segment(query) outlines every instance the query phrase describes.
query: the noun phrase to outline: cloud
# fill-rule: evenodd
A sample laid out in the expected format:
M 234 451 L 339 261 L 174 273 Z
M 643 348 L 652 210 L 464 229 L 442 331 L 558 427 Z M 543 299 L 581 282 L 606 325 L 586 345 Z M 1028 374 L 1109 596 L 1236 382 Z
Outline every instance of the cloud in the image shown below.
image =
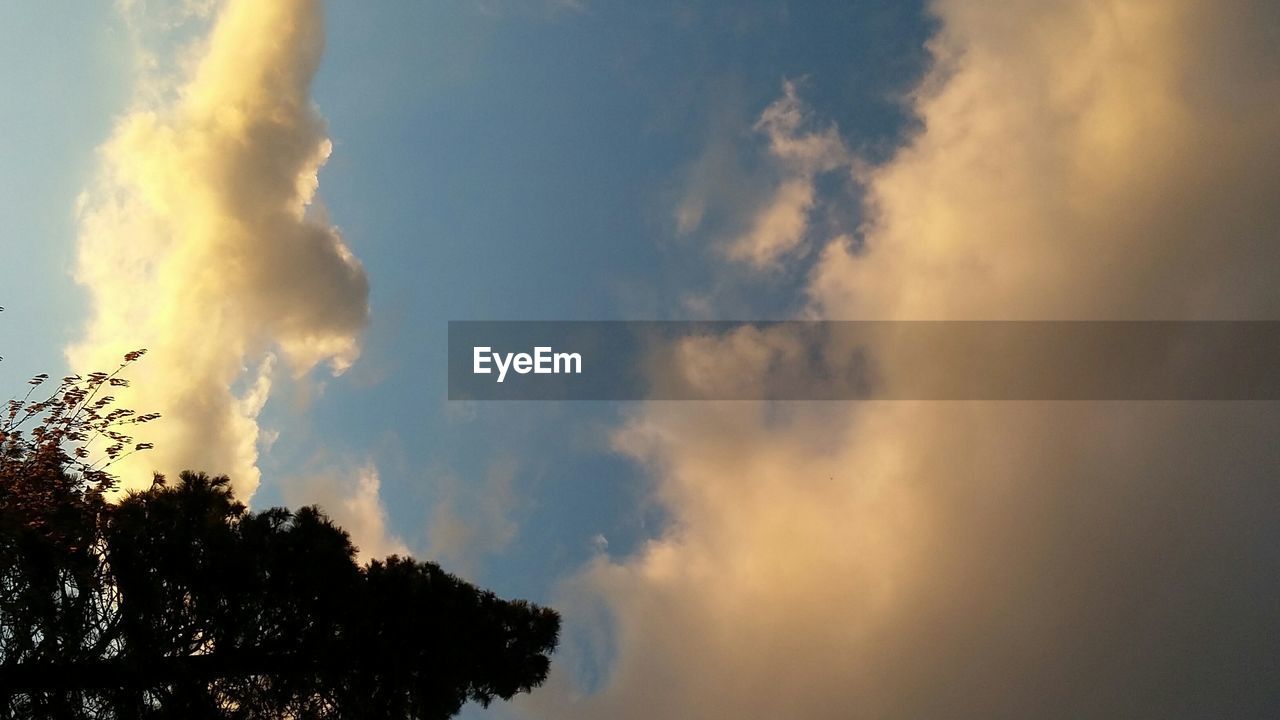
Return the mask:
M 80 227 L 75 278 L 87 290 L 91 314 L 82 338 L 66 351 L 72 367 L 84 370 L 111 368 L 126 350 L 146 346 L 150 352 L 137 369 L 134 388 L 120 399 L 132 408 L 165 416 L 147 430 L 156 450 L 136 455 L 117 468 L 128 482 L 147 476 L 152 467 L 167 472 L 190 468 L 231 475 L 237 493 L 247 499 L 258 485 L 258 414 L 270 395 L 277 357 L 296 378 L 324 363 L 339 374 L 355 360 L 368 313 L 368 284 L 364 271 L 337 230 L 314 211 L 319 170 L 332 150 L 322 121 L 308 95 L 323 49 L 321 6 L 316 0 L 231 0 L 219 11 L 209 36 L 187 47 L 186 74 L 171 92 L 157 92 L 150 76 L 139 76 L 139 104 L 119 120 L 110 139 L 102 146 L 98 177 L 79 201 Z M 200 16 L 198 3 L 186 15 Z
M 520 701 L 526 714 L 544 717 L 688 718 L 1260 717 L 1280 712 L 1271 688 L 1280 615 L 1274 603 L 1280 571 L 1274 510 L 1280 503 L 1279 411 L 1274 403 L 1048 403 L 886 402 L 857 404 L 651 403 L 638 409 L 616 438 L 619 449 L 650 467 L 670 528 L 628 559 L 598 558 L 564 586 L 564 607 L 606 606 L 594 621 L 569 618 L 567 649 L 581 640 L 609 657 L 587 689 L 574 679 L 587 652 L 562 659 L 550 688 Z M 1280 213 L 1268 196 L 1280 183 L 1280 87 L 1273 78 L 1280 51 L 1266 36 L 1280 19 L 1273 5 L 1257 2 L 1017 2 L 994 5 L 948 0 L 934 4 L 941 28 L 932 45 L 936 63 L 911 100 L 923 127 L 885 165 L 855 169 L 866 195 L 860 236 L 828 239 L 806 289 L 812 315 L 833 318 L 921 319 L 1090 318 L 1276 318 L 1280 303 L 1273 281 L 1280 271 Z M 786 140 L 792 97 L 766 112 Z M 814 204 L 854 200 L 813 195 Z M 759 242 L 763 257 L 787 259 Z
M 482 483 L 474 487 L 465 486 L 446 474 L 440 478 L 440 496 L 434 506 L 428 527 L 428 546 L 426 555 L 467 575 L 475 574 L 486 557 L 501 551 L 516 537 L 518 526 L 513 516 L 519 499 L 513 488 L 517 467 L 513 459 L 493 460 Z
M 729 242 L 727 250 L 729 258 L 749 263 L 758 268 L 769 268 L 802 245 L 809 223 L 808 218 L 815 205 L 816 179 L 821 174 L 845 166 L 850 157 L 835 127 L 829 126 L 820 130 L 809 130 L 805 109 L 798 97 L 796 83 L 787 80 L 783 86 L 783 96 L 765 109 L 753 129 L 767 138 L 769 154 L 781 178 L 772 194 L 756 210 L 747 230 Z M 691 208 L 695 206 L 682 206 L 678 219 L 685 231 L 692 223 Z
M 936 70 L 915 95 L 915 107 L 928 129 L 890 163 L 867 172 L 865 248 L 839 242 L 828 245 L 810 290 L 817 306 L 831 317 L 1187 319 L 1277 317 L 1280 302 L 1262 268 L 1275 267 L 1277 218 L 1264 196 L 1277 183 L 1280 152 L 1268 139 L 1280 111 L 1275 81 L 1258 75 L 1258 67 L 1276 67 L 1276 52 L 1251 16 L 1275 16 L 1263 3 L 1234 2 L 1208 8 L 1184 4 L 1058 3 L 1018 6 L 1019 26 L 1008 24 L 992 9 L 940 4 L 944 30 L 933 42 Z
M 330 472 L 287 478 L 282 483 L 284 499 L 290 506 L 317 505 L 338 525 L 348 532 L 357 548 L 362 561 L 384 558 L 394 554 L 404 556 L 410 552 L 402 537 L 390 531 L 385 507 L 380 498 L 381 479 L 377 467 L 371 462 L 339 472 Z
M 749 262 L 759 267 L 768 267 L 801 244 L 808 225 L 808 214 L 813 209 L 815 189 L 811 177 L 796 177 L 782 183 L 768 203 L 760 209 L 747 233 L 734 239 L 728 250 L 729 256 L 735 259 Z

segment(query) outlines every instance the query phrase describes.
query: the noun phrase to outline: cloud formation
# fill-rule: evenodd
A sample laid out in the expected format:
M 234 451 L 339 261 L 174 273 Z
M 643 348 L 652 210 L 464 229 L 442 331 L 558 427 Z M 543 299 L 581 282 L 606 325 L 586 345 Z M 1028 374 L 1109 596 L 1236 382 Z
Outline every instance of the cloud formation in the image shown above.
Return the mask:
M 836 128 L 832 125 L 817 131 L 810 129 L 805 107 L 800 101 L 795 82 L 786 81 L 783 88 L 783 96 L 765 109 L 753 129 L 767 139 L 769 155 L 781 177 L 771 195 L 755 212 L 746 231 L 730 241 L 726 250 L 730 258 L 748 263 L 757 268 L 771 268 L 803 244 L 809 224 L 809 214 L 814 208 L 817 176 L 844 166 L 851 159 Z
M 599 558 L 565 586 L 565 608 L 603 603 L 605 620 L 579 631 L 613 654 L 601 682 L 584 691 L 565 670 L 581 659 L 564 659 L 552 689 L 524 700 L 523 709 L 541 717 L 714 718 L 1262 717 L 1280 713 L 1272 682 L 1277 663 L 1272 638 L 1279 634 L 1277 530 L 1280 413 L 1272 403 L 887 403 L 848 404 L 651 404 L 639 409 L 617 438 L 618 447 L 651 468 L 671 529 L 628 559 Z M 924 128 L 882 167 L 853 169 L 866 192 L 860 236 L 828 239 L 806 289 L 812 315 L 837 319 L 1269 318 L 1279 317 L 1280 213 L 1268 196 L 1280 183 L 1280 85 L 1275 80 L 1280 48 L 1266 38 L 1280 21 L 1274 4 L 1241 0 L 1220 3 L 1020 1 L 995 5 L 942 0 L 932 70 L 911 100 Z M 795 222 L 778 222 L 745 246 L 770 259 L 795 243 Z M 769 112 L 799 101 L 789 92 Z M 851 201 L 810 195 L 808 203 Z
M 231 0 L 218 12 L 210 36 L 189 50 L 191 60 L 173 93 L 156 91 L 169 83 L 140 75 L 138 105 L 121 118 L 102 149 L 98 177 L 80 200 L 80 228 L 75 278 L 87 290 L 91 311 L 83 337 L 66 351 L 72 368 L 109 370 L 126 350 L 145 347 L 150 351 L 122 402 L 142 412 L 160 412 L 165 418 L 147 429 L 156 450 L 134 456 L 117 468 L 128 482 L 145 478 L 153 468 L 166 472 L 190 468 L 231 475 L 237 493 L 246 499 L 258 485 L 258 415 L 269 396 L 278 359 L 297 378 L 326 362 L 335 374 L 346 370 L 358 355 L 358 338 L 368 316 L 368 283 L 364 271 L 337 231 L 314 208 L 318 171 L 332 150 L 322 121 L 308 95 L 323 49 L 322 9 L 318 0 Z M 155 66 L 143 52 L 142 70 Z

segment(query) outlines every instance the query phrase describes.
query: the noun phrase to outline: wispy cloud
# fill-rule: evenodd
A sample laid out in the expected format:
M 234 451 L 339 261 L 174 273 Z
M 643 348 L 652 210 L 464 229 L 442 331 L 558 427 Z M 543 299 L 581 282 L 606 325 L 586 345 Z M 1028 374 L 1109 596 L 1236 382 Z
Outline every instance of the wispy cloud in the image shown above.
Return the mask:
M 428 524 L 428 540 L 427 555 L 453 567 L 465 574 L 473 574 L 479 571 L 484 560 L 501 551 L 516 537 L 518 526 L 514 515 L 521 501 L 514 489 L 517 467 L 513 459 L 505 458 L 491 462 L 482 481 L 472 486 L 464 485 L 445 472 L 436 479 L 440 495 L 434 506 Z
M 834 125 L 819 126 L 799 96 L 797 82 L 788 80 L 783 83 L 783 95 L 765 109 L 752 128 L 754 134 L 765 141 L 768 171 L 774 177 L 768 191 L 746 203 L 749 217 L 744 229 L 723 242 L 727 257 L 759 269 L 772 268 L 803 246 L 810 226 L 810 214 L 815 208 L 818 177 L 825 173 L 847 167 L 852 157 Z M 723 187 L 711 188 L 709 184 L 723 186 L 725 172 L 737 172 L 737 163 L 723 155 L 730 147 L 717 140 L 695 170 L 693 179 L 677 209 L 677 231 L 682 234 L 691 233 L 701 222 L 709 201 L 727 193 Z M 741 206 L 745 198 L 736 201 Z

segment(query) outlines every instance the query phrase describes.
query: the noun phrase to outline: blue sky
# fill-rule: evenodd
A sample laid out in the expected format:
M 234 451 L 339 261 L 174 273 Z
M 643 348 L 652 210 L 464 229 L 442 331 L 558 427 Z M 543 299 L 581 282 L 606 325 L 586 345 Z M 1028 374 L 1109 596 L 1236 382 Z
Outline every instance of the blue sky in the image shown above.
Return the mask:
M 329 7 L 327 50 L 314 92 L 335 141 L 334 155 L 322 174 L 321 197 L 369 270 L 374 314 L 361 365 L 383 379 L 363 388 L 361 367 L 335 386 L 315 413 L 315 423 L 345 423 L 355 449 L 389 444 L 404 454 L 405 478 L 384 472 L 385 493 L 415 501 L 389 504 L 395 525 L 411 532 L 433 492 L 423 470 L 441 464 L 463 479 L 480 475 L 491 456 L 518 457 L 517 495 L 528 499 L 518 540 L 481 570 L 481 579 L 507 591 L 541 595 L 555 576 L 581 562 L 599 533 L 620 553 L 653 531 L 662 514 L 637 507 L 645 480 L 631 463 L 606 451 L 606 431 L 620 409 L 602 404 L 484 406 L 467 423 L 452 422 L 443 401 L 444 322 L 450 319 L 616 319 L 688 317 L 681 295 L 712 282 L 711 237 L 676 237 L 675 209 L 689 172 L 712 138 L 725 133 L 748 152 L 759 145 L 750 128 L 759 112 L 778 96 L 783 79 L 803 77 L 807 94 L 860 145 L 891 145 L 902 127 L 901 109 L 893 100 L 922 69 L 927 24 L 918 5 L 874 2 L 817 4 L 737 3 L 700 5 L 603 3 L 581 9 L 506 5 L 490 15 L 467 3 Z M 791 313 L 779 280 L 795 282 L 798 275 L 744 289 L 728 312 L 753 317 Z
M 799 8 L 780 3 L 558 5 L 449 2 L 328 6 L 325 56 L 312 91 L 335 147 L 321 174 L 320 199 L 369 273 L 372 316 L 359 363 L 300 418 L 293 410 L 268 407 L 264 417 L 290 426 L 261 462 L 266 478 L 255 505 L 284 501 L 271 477 L 316 461 L 318 437 L 328 449 L 377 461 L 393 529 L 421 550 L 440 472 L 454 477 L 455 492 L 467 496 L 494 458 L 516 460 L 517 538 L 473 568 L 474 577 L 505 592 L 545 598 L 558 577 L 582 563 L 600 534 L 621 554 L 662 526 L 662 512 L 643 503 L 645 478 L 632 463 L 607 449 L 608 432 L 622 409 L 605 404 L 499 405 L 467 408 L 465 421 L 444 401 L 444 327 L 449 319 L 613 319 L 689 317 L 682 295 L 717 282 L 710 236 L 679 237 L 675 225 L 676 206 L 696 162 L 715 138 L 724 137 L 744 154 L 742 173 L 751 174 L 755 116 L 778 95 L 784 79 L 801 79 L 807 96 L 858 145 L 884 151 L 902 130 L 901 94 L 922 70 L 928 25 L 919 6 L 887 2 L 810 4 Z M 84 297 L 69 276 L 75 245 L 74 202 L 93 172 L 95 150 L 130 103 L 132 61 L 126 26 L 110 9 L 55 4 L 12 10 L 3 30 L 11 71 L 0 106 L 4 145 L 4 214 L 11 219 L 1 286 L 6 287 L 2 380 L 15 389 L 33 372 L 66 367 L 60 351 L 82 324 Z M 794 309 L 786 291 L 800 274 L 737 287 L 727 311 L 738 317 L 785 316 Z
M 66 2 L 6 7 L 0 45 L 7 79 L 0 88 L 0 131 L 7 140 L 0 149 L 0 212 L 9 219 L 3 244 L 5 259 L 0 266 L 0 286 L 6 290 L 4 305 L 10 313 L 0 328 L 6 349 L 3 376 L 11 388 L 40 368 L 62 368 L 61 345 L 76 332 L 82 300 L 67 271 L 74 253 L 75 228 L 74 203 L 94 169 L 94 148 L 110 133 L 113 116 L 122 110 L 130 94 L 130 51 L 109 8 Z

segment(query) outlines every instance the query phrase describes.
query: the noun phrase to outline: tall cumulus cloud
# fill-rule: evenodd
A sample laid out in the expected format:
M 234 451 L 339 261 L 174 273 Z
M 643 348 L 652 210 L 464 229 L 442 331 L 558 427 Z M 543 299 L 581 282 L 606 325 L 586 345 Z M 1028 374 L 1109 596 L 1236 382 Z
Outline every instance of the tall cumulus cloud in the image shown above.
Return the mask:
M 231 0 L 218 9 L 210 35 L 188 51 L 189 61 L 172 92 L 156 92 L 160 82 L 146 72 L 159 70 L 154 55 L 142 54 L 137 106 L 119 119 L 109 140 L 101 147 L 99 175 L 80 200 L 80 226 L 75 278 L 87 290 L 91 311 L 83 337 L 66 351 L 72 368 L 109 370 L 127 350 L 144 347 L 150 350 L 121 402 L 142 412 L 160 412 L 165 419 L 146 427 L 155 449 L 129 458 L 117 468 L 127 481 L 138 482 L 154 469 L 170 472 L 188 468 L 229 474 L 239 495 L 247 498 L 258 485 L 259 414 L 270 393 L 273 378 L 284 369 L 299 377 L 324 364 L 340 374 L 358 357 L 358 337 L 368 317 L 368 281 L 361 266 L 337 231 L 313 205 L 320 168 L 332 151 L 323 122 L 308 95 L 324 47 L 321 5 L 317 0 Z

